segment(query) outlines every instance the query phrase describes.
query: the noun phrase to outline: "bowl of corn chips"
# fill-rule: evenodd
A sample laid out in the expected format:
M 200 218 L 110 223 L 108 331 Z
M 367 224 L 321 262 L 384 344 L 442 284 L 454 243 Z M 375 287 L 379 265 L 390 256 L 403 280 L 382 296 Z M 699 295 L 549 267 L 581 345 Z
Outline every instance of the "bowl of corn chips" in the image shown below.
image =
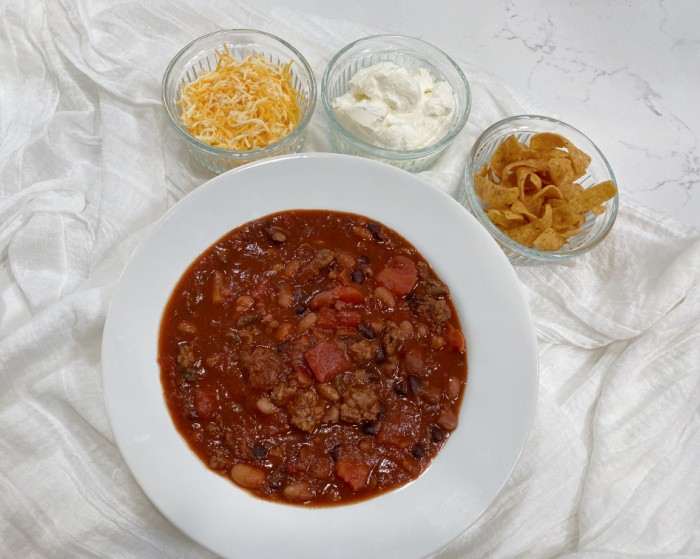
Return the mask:
M 618 208 L 618 190 L 613 172 L 604 156 L 592 141 L 580 131 L 565 123 L 549 117 L 533 115 L 521 115 L 507 118 L 494 124 L 483 132 L 473 146 L 467 162 L 461 201 L 491 234 L 513 264 L 532 264 L 561 261 L 588 252 L 604 240 L 614 224 Z

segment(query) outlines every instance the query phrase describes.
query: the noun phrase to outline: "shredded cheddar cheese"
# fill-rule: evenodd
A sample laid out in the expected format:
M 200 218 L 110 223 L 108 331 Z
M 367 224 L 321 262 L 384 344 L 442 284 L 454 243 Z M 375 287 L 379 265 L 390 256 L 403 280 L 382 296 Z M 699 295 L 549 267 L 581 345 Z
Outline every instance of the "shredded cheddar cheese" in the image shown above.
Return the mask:
M 224 44 L 224 52 L 217 51 L 217 64 L 215 70 L 204 73 L 196 80 L 183 86 L 180 102 L 182 109 L 182 119 L 189 132 L 198 140 L 219 148 L 234 150 L 250 150 L 264 147 L 280 140 L 289 134 L 299 122 L 301 115 L 299 100 L 300 94 L 292 86 L 291 63 L 277 65 L 265 59 L 262 54 L 255 56 L 249 55 L 242 61 L 235 61 Z

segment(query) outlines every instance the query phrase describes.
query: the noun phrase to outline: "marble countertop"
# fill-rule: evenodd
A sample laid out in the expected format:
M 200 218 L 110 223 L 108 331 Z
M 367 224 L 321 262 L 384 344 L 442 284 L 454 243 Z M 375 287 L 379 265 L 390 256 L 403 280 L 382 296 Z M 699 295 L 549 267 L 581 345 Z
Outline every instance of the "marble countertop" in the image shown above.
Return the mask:
M 687 225 L 700 226 L 700 112 L 697 108 L 697 97 L 700 92 L 700 2 L 693 0 L 622 2 L 595 0 L 584 2 L 553 0 L 496 0 L 489 2 L 446 0 L 432 4 L 405 2 L 400 0 L 347 2 L 338 0 L 296 0 L 295 8 L 329 18 L 351 20 L 390 32 L 420 37 L 458 59 L 490 71 L 497 79 L 523 93 L 545 114 L 565 121 L 587 134 L 608 158 L 618 180 L 621 196 L 662 212 Z M 259 0 L 257 7 L 280 5 L 279 0 Z

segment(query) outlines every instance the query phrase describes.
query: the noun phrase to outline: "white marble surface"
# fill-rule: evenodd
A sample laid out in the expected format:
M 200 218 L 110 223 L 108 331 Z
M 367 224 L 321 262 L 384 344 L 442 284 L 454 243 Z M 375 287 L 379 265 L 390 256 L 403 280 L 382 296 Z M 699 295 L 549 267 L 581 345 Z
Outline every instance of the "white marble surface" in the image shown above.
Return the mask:
M 349 19 L 391 32 L 416 36 L 432 43 L 458 59 L 488 70 L 503 82 L 520 91 L 541 108 L 541 113 L 561 119 L 585 132 L 607 156 L 618 180 L 621 196 L 656 209 L 688 225 L 700 226 L 700 111 L 697 106 L 700 95 L 700 3 L 696 0 L 641 0 L 637 2 L 601 0 L 495 0 L 491 2 L 446 0 L 431 3 L 396 0 L 381 1 L 295 0 L 295 8 L 333 19 Z M 255 6 L 275 6 L 279 0 L 258 0 Z

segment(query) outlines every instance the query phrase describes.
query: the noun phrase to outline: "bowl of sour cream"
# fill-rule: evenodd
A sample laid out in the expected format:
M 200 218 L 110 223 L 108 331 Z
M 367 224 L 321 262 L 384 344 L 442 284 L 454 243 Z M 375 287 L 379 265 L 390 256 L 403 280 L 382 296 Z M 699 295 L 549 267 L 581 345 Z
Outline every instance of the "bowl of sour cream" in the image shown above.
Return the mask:
M 335 55 L 327 67 L 322 80 L 321 91 L 322 104 L 329 121 L 330 140 L 333 151 L 365 157 L 385 162 L 412 172 L 424 171 L 434 163 L 463 128 L 468 118 L 471 105 L 470 88 L 464 73 L 450 57 L 437 48 L 419 39 L 395 35 L 380 35 L 361 39 L 346 46 Z

